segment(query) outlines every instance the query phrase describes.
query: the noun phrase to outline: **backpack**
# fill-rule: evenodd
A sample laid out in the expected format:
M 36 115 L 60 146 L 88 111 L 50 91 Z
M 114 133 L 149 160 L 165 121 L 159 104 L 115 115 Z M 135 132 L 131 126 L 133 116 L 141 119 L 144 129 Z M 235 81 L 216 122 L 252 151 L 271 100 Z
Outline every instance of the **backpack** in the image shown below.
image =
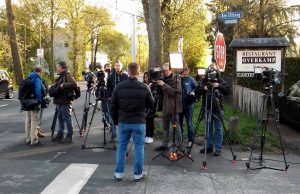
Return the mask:
M 35 98 L 33 93 L 31 87 L 32 80 L 28 78 L 24 79 L 25 80 L 20 81 L 19 86 L 18 98 L 20 101 L 21 106 L 21 110 L 27 111 L 34 110 L 35 110 L 38 103 L 38 100 Z
M 78 86 L 74 88 L 69 90 L 66 90 L 65 93 L 67 99 L 72 101 L 79 98 L 81 95 L 81 91 L 79 86 Z M 65 83 L 67 83 L 67 80 L 65 76 L 64 80 L 65 78 Z

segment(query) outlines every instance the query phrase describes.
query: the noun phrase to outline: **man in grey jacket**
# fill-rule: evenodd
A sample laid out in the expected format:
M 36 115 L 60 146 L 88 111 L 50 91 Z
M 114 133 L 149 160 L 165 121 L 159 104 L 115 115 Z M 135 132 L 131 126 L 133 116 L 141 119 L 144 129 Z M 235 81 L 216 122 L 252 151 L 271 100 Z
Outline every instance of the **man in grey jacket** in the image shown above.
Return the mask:
M 182 111 L 182 94 L 181 81 L 179 76 L 177 76 L 173 73 L 169 63 L 167 63 L 163 65 L 164 74 L 164 78 L 163 80 L 159 80 L 156 82 L 162 89 L 164 97 L 163 102 L 163 120 L 164 138 L 162 143 L 163 144 L 156 148 L 155 147 L 155 151 L 164 151 L 169 148 L 168 147 L 168 143 L 170 139 L 170 123 L 174 121 L 175 121 L 176 125 L 176 144 L 177 146 L 181 146 L 182 140 L 182 136 L 179 119 L 179 115 Z

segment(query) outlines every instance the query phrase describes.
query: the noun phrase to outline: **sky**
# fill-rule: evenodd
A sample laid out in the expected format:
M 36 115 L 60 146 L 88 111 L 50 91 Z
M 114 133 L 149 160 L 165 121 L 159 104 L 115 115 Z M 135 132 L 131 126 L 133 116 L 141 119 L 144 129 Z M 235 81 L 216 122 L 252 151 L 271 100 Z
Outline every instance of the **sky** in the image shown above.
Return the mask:
M 126 34 L 131 35 L 133 30 L 132 20 L 132 16 L 130 14 L 140 15 L 141 15 L 143 11 L 142 6 L 140 0 L 85 0 L 88 4 L 98 6 L 103 6 L 107 8 L 112 15 L 112 17 L 116 24 L 116 28 L 120 31 Z M 140 34 L 146 34 L 146 28 L 145 24 L 137 24 L 137 33 Z M 300 0 L 287 0 L 288 6 L 300 4 Z M 5 6 L 5 0 L 0 0 L 0 7 Z M 300 31 L 300 22 L 297 22 L 296 24 Z M 19 1 L 17 0 L 12 0 L 13 3 L 17 3 Z M 208 2 L 211 0 L 204 0 L 204 2 Z M 299 36 L 298 40 L 300 43 L 300 38 Z M 128 12 L 129 14 L 124 13 L 124 12 Z

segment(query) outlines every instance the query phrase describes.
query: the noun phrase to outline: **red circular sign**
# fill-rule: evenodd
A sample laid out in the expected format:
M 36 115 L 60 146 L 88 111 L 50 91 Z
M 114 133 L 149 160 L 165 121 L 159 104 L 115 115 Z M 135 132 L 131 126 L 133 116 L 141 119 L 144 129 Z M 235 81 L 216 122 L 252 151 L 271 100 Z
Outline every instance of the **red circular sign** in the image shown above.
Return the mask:
M 223 72 L 225 71 L 226 59 L 226 45 L 224 37 L 222 33 L 218 33 L 216 37 L 214 48 L 214 54 L 216 62 L 217 68 L 218 66 L 219 71 Z

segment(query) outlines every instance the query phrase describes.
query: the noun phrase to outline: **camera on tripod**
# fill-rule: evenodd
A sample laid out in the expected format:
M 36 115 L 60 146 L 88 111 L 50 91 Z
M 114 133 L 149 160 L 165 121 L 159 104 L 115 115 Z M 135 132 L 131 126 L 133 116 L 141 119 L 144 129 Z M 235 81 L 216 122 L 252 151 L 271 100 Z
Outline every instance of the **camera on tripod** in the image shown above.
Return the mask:
M 267 90 L 271 87 L 275 86 L 276 85 L 280 85 L 281 83 L 281 75 L 280 71 L 277 70 L 273 68 L 265 67 L 255 66 L 254 69 L 254 76 L 256 80 L 262 81 L 263 84 L 265 84 L 265 89 L 267 89 Z
M 162 78 L 163 69 L 160 67 L 155 67 L 150 69 L 149 70 L 149 78 L 150 76 L 149 80 L 152 82 L 159 80 L 163 79 Z
M 90 90 L 92 89 L 95 83 L 95 74 L 93 72 L 89 72 L 83 71 L 82 74 L 83 75 L 85 80 L 87 83 L 87 89 Z
M 219 73 L 217 69 L 212 66 L 209 66 L 205 71 L 205 78 L 207 81 L 207 83 L 213 83 L 217 82 L 219 77 Z

